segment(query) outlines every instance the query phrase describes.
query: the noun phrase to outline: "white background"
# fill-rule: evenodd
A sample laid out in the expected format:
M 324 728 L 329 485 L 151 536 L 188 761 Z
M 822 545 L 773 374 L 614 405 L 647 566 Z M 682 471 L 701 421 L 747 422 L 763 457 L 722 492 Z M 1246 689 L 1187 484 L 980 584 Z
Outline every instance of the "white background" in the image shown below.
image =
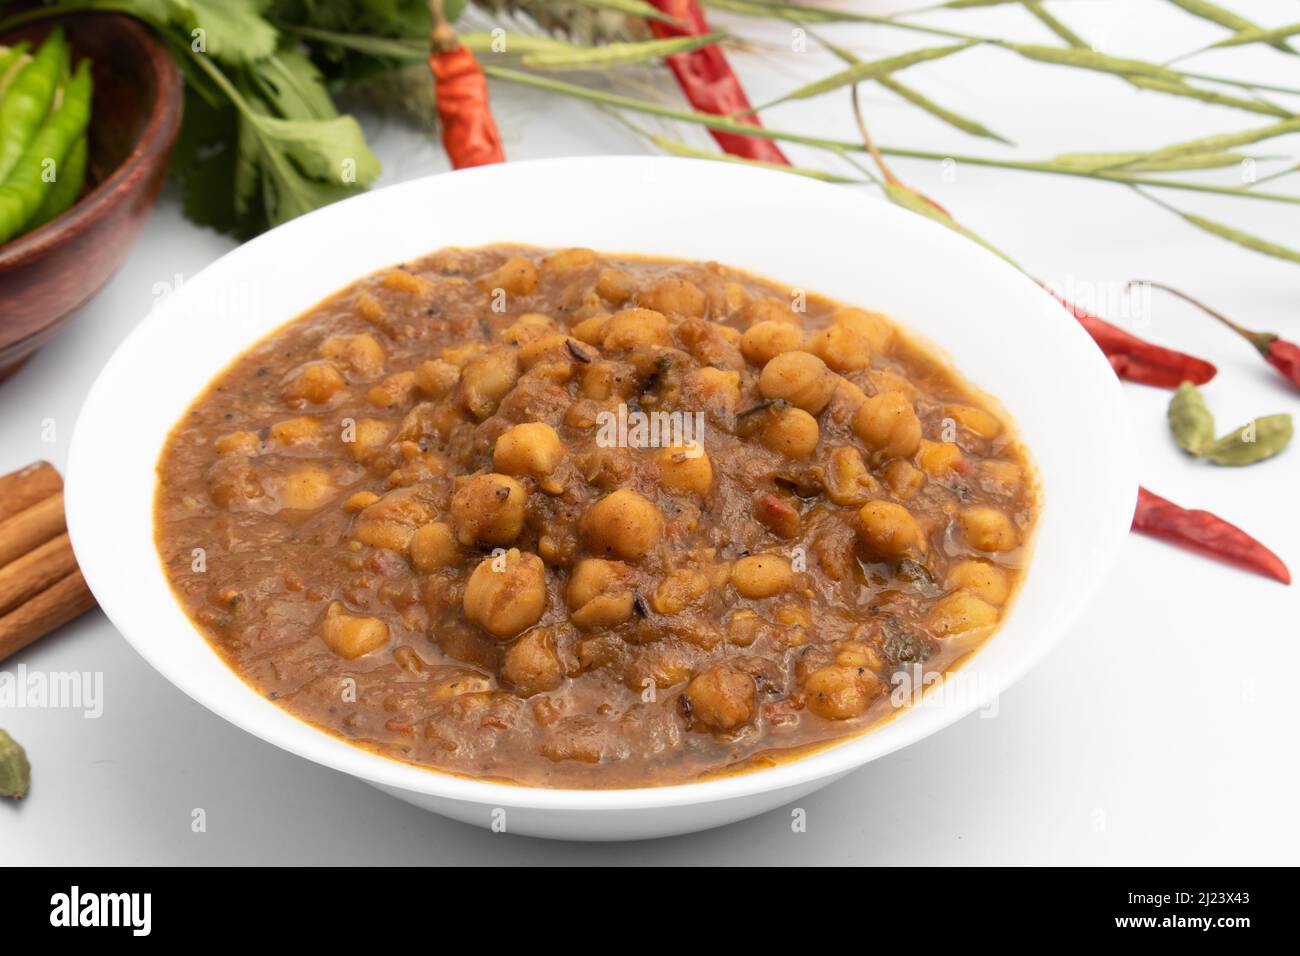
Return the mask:
M 1300 605 L 1293 590 L 1134 536 L 1104 592 L 1048 661 L 1002 697 L 996 718 L 971 717 L 804 800 L 808 832 L 791 833 L 789 808 L 709 833 L 641 844 L 578 846 L 497 835 L 438 818 L 253 739 L 190 701 L 150 669 L 96 611 L 5 663 L 5 668 L 103 673 L 105 705 L 99 720 L 69 711 L 0 711 L 0 723 L 28 748 L 36 779 L 28 801 L 0 803 L 0 863 L 850 863 L 867 864 L 1080 863 L 1300 863 L 1295 675 L 1300 672 Z M 937 163 L 897 162 L 898 173 L 1036 274 L 1086 292 L 1112 293 L 1134 275 L 1182 286 L 1247 324 L 1300 339 L 1300 271 L 1200 233 L 1123 186 L 958 164 L 948 182 Z M 1013 149 L 962 135 L 873 86 L 862 91 L 877 142 L 954 153 L 1042 158 L 1058 152 L 1146 149 L 1206 134 L 1266 125 L 1266 117 L 1135 91 L 1120 79 L 1029 63 L 1003 51 L 979 48 L 898 76 L 1017 143 Z M 166 194 L 117 277 L 21 372 L 0 386 L 0 473 L 44 457 L 62 468 L 76 412 L 99 367 L 167 285 L 194 275 L 233 244 L 182 219 L 175 195 Z M 1162 391 L 1125 385 L 1140 444 L 1142 483 L 1179 503 L 1213 510 L 1259 536 L 1300 571 L 1300 515 L 1294 501 L 1299 448 L 1247 470 L 1216 469 L 1185 459 L 1168 440 Z M 1300 399 L 1245 344 L 1187 307 L 1155 294 L 1139 333 L 1216 361 L 1221 374 L 1205 391 L 1224 431 L 1265 412 L 1300 412 Z M 607 115 L 587 106 L 497 83 L 493 99 L 510 158 L 641 152 L 644 143 Z M 1220 39 L 1225 33 L 1157 0 L 1052 0 L 1048 6 L 1103 51 L 1160 61 Z M 757 41 L 752 54 L 733 57 L 756 102 L 840 68 L 820 52 L 790 53 L 788 32 L 717 14 L 716 22 Z M 1165 190 L 1160 195 L 1184 208 L 1299 247 L 1300 209 Z M 366 129 L 386 169 L 382 184 L 444 171 L 441 148 L 395 121 L 368 116 Z M 1300 59 L 1255 46 L 1192 59 L 1189 69 L 1300 87 Z M 854 134 L 846 93 L 773 109 L 768 125 L 850 139 Z M 1055 43 L 1027 14 L 1013 8 L 927 15 L 925 22 L 1032 42 Z M 832 26 L 823 32 L 869 59 L 932 42 L 887 28 Z M 1289 0 L 1228 0 L 1230 6 L 1264 25 L 1291 23 L 1300 9 Z M 1300 152 L 1300 136 L 1248 148 L 1257 157 Z M 794 162 L 833 168 L 825 154 L 790 148 Z M 654 130 L 707 146 L 697 131 L 654 126 Z M 206 812 L 207 833 L 190 831 L 195 808 Z M 970 321 L 988 321 L 991 307 L 972 302 Z M 871 270 L 847 248 L 844 267 Z M 670 81 L 659 78 L 664 101 L 677 102 Z M 1206 174 L 1234 185 L 1239 169 Z M 876 12 L 890 3 L 845 4 Z M 1300 175 L 1272 185 L 1294 191 Z

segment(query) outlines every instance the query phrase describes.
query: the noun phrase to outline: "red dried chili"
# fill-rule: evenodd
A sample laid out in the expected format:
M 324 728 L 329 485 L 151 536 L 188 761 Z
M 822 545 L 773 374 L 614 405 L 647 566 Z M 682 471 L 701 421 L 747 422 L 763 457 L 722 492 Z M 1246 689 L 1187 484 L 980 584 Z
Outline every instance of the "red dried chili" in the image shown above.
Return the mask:
M 1193 297 L 1169 286 L 1144 280 L 1134 280 L 1130 285 L 1143 284 L 1153 288 L 1161 289 L 1190 303 L 1234 331 L 1255 346 L 1262 356 L 1293 384 L 1300 386 L 1300 345 L 1286 340 L 1274 333 L 1252 331 L 1237 324 Z
M 762 125 L 752 113 L 750 101 L 721 48 L 715 43 L 696 50 L 667 57 L 667 62 L 684 94 L 695 109 L 717 116 L 730 116 L 740 122 L 757 127 Z M 648 20 L 652 33 L 659 39 L 706 35 L 711 32 L 700 5 L 694 0 L 649 0 L 652 6 L 675 19 L 677 23 Z M 726 153 L 765 162 L 790 165 L 789 161 L 777 144 L 769 139 L 710 129 L 712 136 Z
M 1159 346 L 1142 339 L 1071 303 L 1050 287 L 1040 281 L 1041 285 L 1077 319 L 1106 355 L 1117 375 L 1126 380 L 1158 387 L 1177 388 L 1184 380 L 1200 385 L 1210 381 L 1218 371 L 1213 364 L 1185 353 Z
M 472 51 L 462 45 L 443 14 L 441 0 L 432 0 L 433 23 L 429 66 L 434 78 L 437 107 L 444 147 L 455 169 L 503 162 L 505 158 L 500 136 L 491 111 L 486 77 Z
M 1237 527 L 1209 512 L 1185 509 L 1140 487 L 1132 528 L 1138 532 L 1150 535 L 1269 577 L 1289 585 L 1292 577 L 1285 563 L 1269 549 Z

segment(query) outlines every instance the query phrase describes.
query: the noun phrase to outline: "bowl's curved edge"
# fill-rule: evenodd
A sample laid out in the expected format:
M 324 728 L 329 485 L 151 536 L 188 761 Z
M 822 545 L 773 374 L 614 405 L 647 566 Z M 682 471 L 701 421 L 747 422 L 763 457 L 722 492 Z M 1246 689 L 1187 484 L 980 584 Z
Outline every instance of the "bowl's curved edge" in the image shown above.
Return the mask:
M 573 810 L 602 815 L 642 809 L 662 809 L 731 800 L 835 777 L 913 742 L 900 739 L 864 755 L 849 753 L 873 734 L 851 737 L 811 756 L 766 770 L 684 785 L 618 790 L 560 790 L 507 786 L 432 772 L 366 753 L 334 740 L 351 756 L 341 756 L 326 745 L 293 746 L 258 727 L 245 715 L 186 686 L 185 679 L 124 631 L 124 635 L 157 670 L 204 706 L 260 738 L 319 763 L 359 777 L 386 789 L 402 790 L 442 800 L 463 801 L 490 807 Z M 1061 334 L 1087 345 L 1094 357 L 1081 360 L 1091 364 L 1104 412 L 1114 414 L 1112 464 L 1104 494 L 1115 505 L 1102 550 L 1077 582 L 1075 608 L 1081 607 L 1101 586 L 1127 534 L 1132 508 L 1128 503 L 1136 500 L 1135 438 L 1113 372 L 1079 326 L 1071 320 Z M 99 398 L 110 390 L 136 343 L 146 337 L 152 323 L 164 321 L 160 309 L 143 321 L 119 347 L 90 390 L 74 431 L 68 462 L 67 491 L 69 532 L 78 555 L 90 550 L 87 539 L 89 516 L 83 509 L 93 508 L 93 471 L 81 464 L 87 433 L 96 427 L 95 410 Z M 923 230 L 929 244 L 950 246 L 956 256 L 986 255 L 988 268 L 1002 270 L 1007 282 L 1021 283 L 1047 321 L 1067 322 L 1069 316 L 1040 288 L 997 257 L 936 224 L 873 200 L 869 201 L 873 213 L 903 228 Z M 511 168 L 579 165 L 593 162 L 626 164 L 632 182 L 639 178 L 632 166 L 670 163 L 717 169 L 715 162 L 655 157 L 587 157 L 511 164 Z M 1066 629 L 1064 622 L 989 688 L 989 697 L 1006 689 L 1044 657 Z M 981 705 L 977 698 L 946 710 L 917 740 L 962 718 Z M 101 605 L 115 625 L 126 618 L 128 596 L 104 593 Z M 331 214 L 329 206 L 284 226 L 310 230 L 313 220 Z M 442 176 L 495 176 L 504 167 L 481 167 Z M 97 570 L 92 560 L 84 570 L 92 591 L 100 594 Z M 263 237 L 245 244 L 230 255 L 255 255 Z M 743 169 L 728 174 L 765 177 L 781 173 Z M 388 188 L 398 190 L 418 187 L 426 178 Z M 364 195 L 343 201 L 340 206 L 367 201 Z

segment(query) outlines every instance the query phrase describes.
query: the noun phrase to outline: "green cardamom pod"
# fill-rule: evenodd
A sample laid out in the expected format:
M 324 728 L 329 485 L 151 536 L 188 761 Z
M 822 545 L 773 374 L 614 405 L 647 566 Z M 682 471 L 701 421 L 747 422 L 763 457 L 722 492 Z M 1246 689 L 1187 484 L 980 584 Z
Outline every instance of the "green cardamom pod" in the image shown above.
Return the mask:
M 1190 382 L 1183 382 L 1175 392 L 1169 403 L 1167 415 L 1170 428 L 1177 445 L 1186 452 L 1194 456 L 1201 456 L 1207 447 L 1214 443 L 1214 418 L 1209 410 L 1199 389 Z
M 1292 417 L 1288 414 L 1276 414 L 1258 418 L 1222 437 L 1205 448 L 1204 457 L 1215 464 L 1227 466 L 1244 466 L 1268 459 L 1284 450 L 1291 440 L 1293 433 Z
M 19 800 L 26 795 L 30 786 L 30 764 L 22 746 L 12 739 L 4 730 L 0 728 L 0 797 L 12 797 Z

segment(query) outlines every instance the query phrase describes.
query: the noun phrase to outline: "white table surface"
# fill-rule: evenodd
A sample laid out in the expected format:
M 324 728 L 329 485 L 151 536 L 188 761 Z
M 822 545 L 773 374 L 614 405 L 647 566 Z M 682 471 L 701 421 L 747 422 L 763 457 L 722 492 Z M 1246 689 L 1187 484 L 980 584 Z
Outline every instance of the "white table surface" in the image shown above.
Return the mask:
M 973 716 L 802 801 L 808 832 L 792 834 L 788 809 L 708 833 L 629 846 L 561 844 L 488 833 L 417 810 L 348 777 L 278 751 L 203 710 L 150 669 L 97 610 L 5 663 L 6 668 L 103 673 L 104 714 L 28 709 L 0 713 L 0 723 L 25 744 L 36 770 L 33 792 L 21 805 L 0 801 L 0 864 L 757 863 L 951 864 L 998 863 L 1221 864 L 1300 862 L 1295 676 L 1300 670 L 1297 591 L 1134 536 L 1103 593 L 1046 662 L 1003 696 L 995 719 Z M 1193 291 L 1248 324 L 1300 338 L 1299 271 L 1199 233 L 1121 186 L 958 165 L 950 183 L 937 163 L 898 162 L 897 171 L 1040 276 L 1083 288 L 1115 289 L 1133 275 L 1163 280 Z M 1195 136 L 1262 125 L 1268 118 L 1134 91 L 1117 79 L 1030 64 L 994 49 L 920 67 L 905 79 L 954 108 L 977 116 L 1020 145 L 1008 150 L 950 131 L 878 88 L 865 90 L 868 115 L 879 143 L 1033 158 L 1067 150 L 1151 148 Z M 233 246 L 231 241 L 185 222 L 174 195 L 165 195 L 119 273 L 65 330 L 0 390 L 0 472 L 44 457 L 62 468 L 77 411 L 97 371 L 166 284 L 194 274 Z M 1143 484 L 1181 503 L 1212 509 L 1263 538 L 1300 571 L 1300 516 L 1295 497 L 1300 449 L 1246 470 L 1216 469 L 1185 460 L 1167 438 L 1164 391 L 1125 385 L 1140 440 Z M 1275 411 L 1300 412 L 1300 400 L 1243 343 L 1185 307 L 1157 295 L 1143 335 L 1214 359 L 1221 373 L 1206 392 L 1223 426 Z M 587 106 L 496 84 L 493 97 L 511 158 L 639 152 L 644 145 L 612 119 Z M 1105 50 L 1159 60 L 1220 38 L 1223 33 L 1156 0 L 1053 2 L 1050 6 Z M 821 53 L 786 53 L 783 31 L 758 32 L 754 21 L 717 16 L 719 22 L 770 42 L 772 47 L 736 59 L 756 102 L 837 67 Z M 370 117 L 365 121 L 389 183 L 446 169 L 441 150 L 399 124 Z M 1295 208 L 1166 192 L 1183 207 L 1300 246 Z M 1300 86 L 1300 60 L 1253 46 L 1201 57 L 1194 68 Z M 853 137 L 846 95 L 777 107 L 769 125 Z M 929 15 L 932 23 L 1052 43 L 1023 11 L 995 10 Z M 906 32 L 833 26 L 826 33 L 872 57 L 915 45 Z M 1295 3 L 1233 0 L 1233 7 L 1270 26 L 1295 20 Z M 1253 149 L 1260 156 L 1300 150 L 1294 137 Z M 791 148 L 796 163 L 829 163 L 820 153 Z M 195 808 L 206 811 L 207 832 L 190 831 Z M 691 129 L 674 135 L 706 143 Z M 1214 174 L 1231 184 L 1237 170 Z

